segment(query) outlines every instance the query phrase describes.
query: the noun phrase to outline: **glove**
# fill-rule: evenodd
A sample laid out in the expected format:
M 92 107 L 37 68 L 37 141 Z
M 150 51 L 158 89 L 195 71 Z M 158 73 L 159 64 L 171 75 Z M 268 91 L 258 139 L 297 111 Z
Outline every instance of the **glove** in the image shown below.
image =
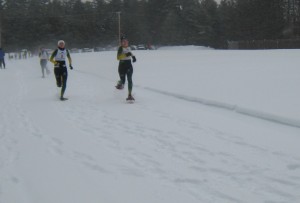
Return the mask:
M 69 65 L 71 70 L 73 70 L 73 66 L 71 64 Z
M 135 63 L 137 61 L 135 56 L 132 56 L 133 63 Z
M 125 54 L 127 57 L 130 56 L 132 56 L 132 54 L 133 53 L 129 52 Z

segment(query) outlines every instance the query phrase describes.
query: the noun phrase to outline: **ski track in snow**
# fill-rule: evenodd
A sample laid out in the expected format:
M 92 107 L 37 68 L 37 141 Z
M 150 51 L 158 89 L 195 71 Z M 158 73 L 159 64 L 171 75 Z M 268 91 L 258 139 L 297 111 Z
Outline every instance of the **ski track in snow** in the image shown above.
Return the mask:
M 145 98 L 138 99 L 134 105 L 126 104 L 125 99 L 126 91 L 118 91 L 113 89 L 113 79 L 107 78 L 100 81 L 97 75 L 86 80 L 86 73 L 78 71 L 70 72 L 67 94 L 70 98 L 69 102 L 58 102 L 53 75 L 41 82 L 46 91 L 42 93 L 34 86 L 37 80 L 43 80 L 35 75 L 33 69 L 27 70 L 12 68 L 7 70 L 9 76 L 14 83 L 10 89 L 1 88 L 3 95 L 7 95 L 6 99 L 1 101 L 3 107 L 0 116 L 1 124 L 0 147 L 0 170 L 5 172 L 0 174 L 0 203 L 5 203 L 1 197 L 10 198 L 16 202 L 35 202 L 26 188 L 28 182 L 18 169 L 9 170 L 21 164 L 20 157 L 25 151 L 22 141 L 37 143 L 43 147 L 46 155 L 69 161 L 94 174 L 110 177 L 119 176 L 137 179 L 151 179 L 169 189 L 188 196 L 195 202 L 296 202 L 300 200 L 299 190 L 300 186 L 300 156 L 268 148 L 261 144 L 249 143 L 242 135 L 228 133 L 217 126 L 203 124 L 201 116 L 189 117 L 179 117 L 178 113 L 171 111 L 178 106 L 176 101 L 172 101 L 174 105 L 168 106 L 170 100 L 174 100 L 174 97 L 189 101 L 195 101 L 181 95 L 173 95 L 168 92 L 163 92 L 147 87 L 135 86 L 137 93 L 143 89 L 150 90 Z M 156 94 L 160 94 L 161 104 L 165 106 L 164 110 L 151 106 Z M 192 109 L 200 104 L 186 105 L 186 111 L 201 111 L 205 107 L 201 106 L 199 110 Z M 141 118 L 129 116 L 137 112 L 146 116 Z M 85 90 L 78 93 L 70 88 Z M 44 120 L 40 118 L 41 112 L 45 112 Z M 27 103 L 34 102 L 34 108 Z M 260 156 L 263 161 L 256 161 Z M 46 101 L 47 107 L 41 103 Z M 167 198 L 160 194 L 161 199 Z M 281 128 L 275 124 L 266 124 L 275 126 Z M 37 98 L 35 94 L 42 94 Z M 107 88 L 109 83 L 111 89 Z
M 185 95 L 181 94 L 177 94 L 148 87 L 144 87 L 145 90 L 147 90 L 161 94 L 173 97 L 174 98 L 184 100 L 189 102 L 193 102 L 213 107 L 220 108 L 232 111 L 237 113 L 242 114 L 261 119 L 286 125 L 294 127 L 300 128 L 300 120 L 296 119 L 291 119 L 286 117 L 275 115 L 273 114 L 260 111 L 242 107 L 238 106 L 238 105 L 226 103 L 221 101 L 217 101 L 205 99 L 204 98 L 192 97 Z

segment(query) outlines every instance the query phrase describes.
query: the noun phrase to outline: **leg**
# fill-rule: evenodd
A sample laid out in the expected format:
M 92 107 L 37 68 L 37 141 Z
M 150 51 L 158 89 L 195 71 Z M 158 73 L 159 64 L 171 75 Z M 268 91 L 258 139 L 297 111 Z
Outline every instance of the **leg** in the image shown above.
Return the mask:
M 131 95 L 133 86 L 132 76 L 133 74 L 133 70 L 132 65 L 128 70 L 126 76 L 127 74 L 128 88 L 128 95 Z
M 124 85 L 126 80 L 126 70 L 124 66 L 120 64 L 118 69 L 120 80 L 120 84 Z
M 45 69 L 42 65 L 41 70 L 42 68 L 42 75 L 43 79 L 45 76 L 44 71 L 45 73 L 44 69 Z
M 118 69 L 118 71 L 120 79 L 117 84 L 116 87 L 118 89 L 123 89 L 124 87 L 125 82 L 126 78 L 125 79 L 126 75 L 126 70 L 124 66 L 124 64 L 120 63 Z
M 61 98 L 63 98 L 66 88 L 67 84 L 67 80 L 68 76 L 67 68 L 65 68 L 67 67 L 63 68 L 62 79 L 62 85 L 61 94 Z
M 40 62 L 41 67 L 42 71 L 42 77 L 45 77 L 45 68 L 46 68 L 45 64 L 45 60 L 42 59 Z M 46 62 L 47 62 L 47 61 L 46 60 Z
M 54 68 L 54 73 L 56 80 L 57 87 L 62 87 L 62 78 L 61 75 L 62 77 L 61 70 L 60 68 L 59 68 Z

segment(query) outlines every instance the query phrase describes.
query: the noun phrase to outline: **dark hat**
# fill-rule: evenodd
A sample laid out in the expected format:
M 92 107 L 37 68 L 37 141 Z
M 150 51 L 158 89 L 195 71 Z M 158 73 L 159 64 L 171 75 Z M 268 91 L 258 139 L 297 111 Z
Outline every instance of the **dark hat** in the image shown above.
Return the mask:
M 120 39 L 121 41 L 126 40 L 127 40 L 126 35 L 125 37 L 124 35 L 120 37 Z

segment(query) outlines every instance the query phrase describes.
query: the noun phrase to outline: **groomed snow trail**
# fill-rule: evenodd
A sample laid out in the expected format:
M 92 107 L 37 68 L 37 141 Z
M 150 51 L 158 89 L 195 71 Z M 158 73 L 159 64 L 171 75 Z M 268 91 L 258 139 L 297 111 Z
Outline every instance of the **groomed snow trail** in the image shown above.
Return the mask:
M 89 54 L 73 54 L 74 70 L 69 72 L 69 80 L 66 95 L 70 100 L 62 102 L 58 100 L 58 93 L 52 72 L 47 78 L 42 79 L 37 58 L 8 62 L 8 69 L 0 72 L 1 85 L 0 90 L 2 95 L 0 121 L 0 203 L 66 203 L 99 202 L 122 203 L 159 203 L 174 202 L 178 203 L 221 202 L 300 202 L 300 157 L 299 153 L 300 129 L 234 113 L 223 109 L 210 107 L 149 90 L 151 86 L 137 82 L 134 87 L 135 103 L 130 105 L 125 102 L 126 90 L 120 91 L 113 89 L 117 78 L 115 53 L 109 52 Z M 135 76 L 142 77 L 144 70 L 136 63 Z M 157 74 L 157 81 L 164 80 Z

